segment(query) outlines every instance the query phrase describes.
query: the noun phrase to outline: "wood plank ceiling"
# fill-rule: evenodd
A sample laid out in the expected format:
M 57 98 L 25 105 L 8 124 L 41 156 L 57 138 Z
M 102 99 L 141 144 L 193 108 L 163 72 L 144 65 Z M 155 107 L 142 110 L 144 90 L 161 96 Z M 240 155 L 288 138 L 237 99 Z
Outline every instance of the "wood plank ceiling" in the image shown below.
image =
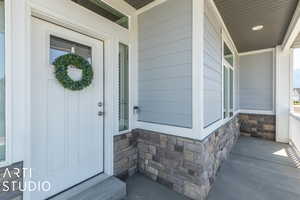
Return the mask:
M 218 9 L 221 14 L 228 29 L 236 45 L 239 52 L 244 52 L 268 48 L 272 48 L 282 43 L 284 36 L 297 6 L 298 0 L 214 0 Z M 123 0 L 135 8 L 139 9 L 154 1 L 155 0 Z M 259 31 L 252 31 L 252 27 L 256 26 L 259 25 L 264 25 L 263 29 Z
M 136 9 L 139 9 L 150 3 L 154 1 L 155 0 L 125 0 L 126 2 Z
M 237 47 L 239 52 L 244 52 L 274 47 L 282 43 L 285 34 L 297 6 L 298 0 L 214 0 L 218 9 L 219 10 L 230 33 Z M 264 25 L 263 29 L 259 31 L 252 31 L 252 27 L 256 26 L 259 25 Z

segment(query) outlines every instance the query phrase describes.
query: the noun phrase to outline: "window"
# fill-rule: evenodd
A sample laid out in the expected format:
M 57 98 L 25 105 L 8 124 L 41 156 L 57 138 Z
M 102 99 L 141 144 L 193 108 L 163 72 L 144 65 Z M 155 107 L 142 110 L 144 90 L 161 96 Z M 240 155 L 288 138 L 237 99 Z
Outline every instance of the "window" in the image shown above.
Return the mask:
M 55 60 L 56 59 L 61 56 L 70 53 L 74 53 L 85 58 L 91 65 L 92 61 L 92 52 L 91 47 L 86 46 L 81 44 L 70 41 L 54 36 L 50 36 L 50 64 L 52 64 Z
M 4 1 L 0 1 L 0 162 L 5 161 L 6 159 L 6 132 L 5 107 L 5 22 Z
M 233 65 L 233 54 L 230 49 L 227 45 L 228 44 L 224 43 L 224 58 L 232 67 Z
M 224 55 L 223 64 L 224 62 L 223 71 L 223 118 L 225 119 L 229 117 L 232 117 L 234 113 L 234 72 L 233 63 L 234 65 L 233 58 L 234 60 L 233 54 L 224 41 Z
M 234 85 L 234 76 L 233 69 L 231 68 L 229 68 L 229 94 L 230 99 L 229 100 L 229 115 L 230 117 L 233 116 L 234 109 L 233 100 L 234 96 L 233 91 L 234 93 L 233 89 L 234 91 L 233 83 Z
M 129 18 L 123 14 L 111 7 L 101 0 L 71 0 L 74 2 L 96 13 L 101 16 L 106 18 L 115 23 L 127 29 L 128 29 L 129 25 Z
M 124 131 L 129 129 L 129 59 L 128 46 L 120 43 L 119 46 L 119 131 Z
M 223 89 L 224 93 L 223 98 L 224 98 L 223 102 L 224 104 L 223 108 L 224 107 L 223 111 L 224 113 L 223 117 L 226 118 L 228 117 L 228 96 L 229 98 L 228 90 L 229 92 L 228 87 L 228 79 L 229 81 L 228 74 L 228 69 L 224 64 L 223 73 Z

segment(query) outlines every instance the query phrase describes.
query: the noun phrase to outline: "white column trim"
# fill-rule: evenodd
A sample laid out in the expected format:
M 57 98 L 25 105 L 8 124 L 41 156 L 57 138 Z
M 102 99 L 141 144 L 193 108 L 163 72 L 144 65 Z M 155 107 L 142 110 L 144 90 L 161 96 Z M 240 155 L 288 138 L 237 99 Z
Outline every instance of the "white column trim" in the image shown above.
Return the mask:
M 300 31 L 300 2 L 298 2 L 298 4 L 293 16 L 293 17 L 286 33 L 282 44 L 281 47 L 282 50 L 285 51 L 289 50 L 293 44 Z
M 244 56 L 248 55 L 257 54 L 268 52 L 274 51 L 274 48 L 269 48 L 265 49 L 262 49 L 253 51 L 243 52 L 238 54 L 238 56 Z

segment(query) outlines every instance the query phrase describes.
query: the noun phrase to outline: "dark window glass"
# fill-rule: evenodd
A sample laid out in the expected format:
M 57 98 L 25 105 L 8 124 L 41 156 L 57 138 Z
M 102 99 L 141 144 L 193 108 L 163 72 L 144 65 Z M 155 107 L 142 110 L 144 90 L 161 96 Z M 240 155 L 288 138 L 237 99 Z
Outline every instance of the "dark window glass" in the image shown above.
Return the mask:
M 233 54 L 225 42 L 224 43 L 224 57 L 227 62 L 232 66 L 233 66 Z
M 71 0 L 74 2 L 96 13 L 101 16 L 106 18 L 115 23 L 127 29 L 128 29 L 128 26 L 129 20 L 127 16 L 116 10 L 104 2 L 100 0 Z
M 121 131 L 128 130 L 129 126 L 129 65 L 128 60 L 129 62 L 128 50 L 128 46 L 123 44 L 119 44 L 119 131 Z
M 229 71 L 230 71 L 229 77 L 230 81 L 229 79 L 230 85 L 230 117 L 233 116 L 234 112 L 234 104 L 233 100 L 234 96 L 234 74 L 232 69 L 230 67 Z
M 61 56 L 69 53 L 73 53 L 83 57 L 84 58 L 91 64 L 92 62 L 92 54 L 91 47 L 86 46 L 81 44 L 70 41 L 54 36 L 50 36 L 50 64 L 52 64 L 55 60 L 57 58 Z

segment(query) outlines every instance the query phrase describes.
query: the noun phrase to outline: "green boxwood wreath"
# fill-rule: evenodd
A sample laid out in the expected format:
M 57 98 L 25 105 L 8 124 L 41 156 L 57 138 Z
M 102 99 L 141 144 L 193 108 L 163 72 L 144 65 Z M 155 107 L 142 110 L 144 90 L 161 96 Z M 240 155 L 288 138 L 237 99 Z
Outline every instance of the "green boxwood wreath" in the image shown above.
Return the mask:
M 69 89 L 73 91 L 78 91 L 83 89 L 87 87 L 92 83 L 93 77 L 94 76 L 92 67 L 87 60 L 86 60 L 82 57 L 78 55 L 70 53 L 59 57 L 52 63 L 55 67 L 55 76 L 57 80 L 61 83 L 64 88 Z M 82 76 L 81 80 L 77 81 L 75 81 L 70 78 L 68 74 L 68 68 L 69 66 L 73 66 L 77 68 L 82 70 Z

